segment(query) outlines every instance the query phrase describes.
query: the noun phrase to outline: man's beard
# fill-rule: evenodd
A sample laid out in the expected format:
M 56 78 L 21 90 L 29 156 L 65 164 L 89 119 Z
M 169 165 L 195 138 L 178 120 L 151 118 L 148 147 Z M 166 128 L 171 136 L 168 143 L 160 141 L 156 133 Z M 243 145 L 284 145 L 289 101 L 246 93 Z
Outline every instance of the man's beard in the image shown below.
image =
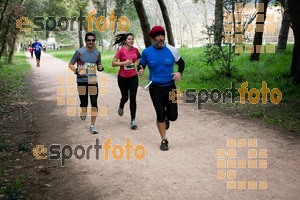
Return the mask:
M 163 41 L 157 41 L 159 42 L 155 41 L 154 42 L 154 46 L 158 48 L 163 48 L 165 46 L 165 42 Z

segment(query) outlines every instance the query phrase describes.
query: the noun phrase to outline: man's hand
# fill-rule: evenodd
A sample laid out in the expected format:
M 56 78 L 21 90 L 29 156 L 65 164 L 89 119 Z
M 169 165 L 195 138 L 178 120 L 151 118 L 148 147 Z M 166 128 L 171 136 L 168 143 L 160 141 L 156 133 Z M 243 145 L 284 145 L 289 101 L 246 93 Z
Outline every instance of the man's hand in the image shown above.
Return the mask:
M 76 68 L 74 64 L 69 64 L 69 68 L 75 73 L 76 72 Z
M 181 73 L 179 72 L 175 72 L 177 73 L 172 73 L 173 76 L 173 80 L 176 82 L 180 80 L 181 80 Z
M 78 66 L 78 75 L 82 76 L 86 76 L 86 66 L 84 65 L 80 66 Z
M 103 66 L 100 64 L 96 67 L 98 67 L 98 71 L 100 71 L 100 72 L 104 70 Z
M 138 71 L 139 75 L 139 76 L 143 76 L 144 74 L 144 67 L 143 69 L 142 65 L 140 65 L 140 70 Z

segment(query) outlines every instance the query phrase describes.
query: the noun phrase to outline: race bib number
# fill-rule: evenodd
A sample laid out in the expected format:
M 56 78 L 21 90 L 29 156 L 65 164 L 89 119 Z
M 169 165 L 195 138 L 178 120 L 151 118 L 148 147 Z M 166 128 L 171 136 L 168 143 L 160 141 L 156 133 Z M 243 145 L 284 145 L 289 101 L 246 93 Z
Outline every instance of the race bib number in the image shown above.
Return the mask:
M 135 69 L 135 66 L 133 65 L 125 65 L 124 68 L 126 70 L 130 70 Z
M 88 72 L 88 75 L 91 76 L 96 76 L 97 71 L 97 67 L 95 63 L 90 63 L 86 62 L 85 65 Z

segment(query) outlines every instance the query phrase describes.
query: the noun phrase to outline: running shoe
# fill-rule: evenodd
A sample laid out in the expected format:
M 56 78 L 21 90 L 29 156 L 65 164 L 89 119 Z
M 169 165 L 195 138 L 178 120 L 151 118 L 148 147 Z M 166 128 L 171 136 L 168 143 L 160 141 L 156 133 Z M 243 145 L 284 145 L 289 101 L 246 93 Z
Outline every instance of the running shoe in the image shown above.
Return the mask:
M 118 110 L 118 114 L 119 116 L 123 116 L 124 111 L 122 110 L 124 109 L 120 108 Z
M 165 151 L 169 150 L 168 145 L 168 140 L 167 139 L 163 139 L 161 142 L 160 150 Z
M 137 130 L 135 129 L 137 129 L 137 124 L 134 118 L 131 122 L 131 129 Z
M 90 128 L 90 132 L 93 134 L 98 134 L 98 132 L 95 126 L 91 126 Z

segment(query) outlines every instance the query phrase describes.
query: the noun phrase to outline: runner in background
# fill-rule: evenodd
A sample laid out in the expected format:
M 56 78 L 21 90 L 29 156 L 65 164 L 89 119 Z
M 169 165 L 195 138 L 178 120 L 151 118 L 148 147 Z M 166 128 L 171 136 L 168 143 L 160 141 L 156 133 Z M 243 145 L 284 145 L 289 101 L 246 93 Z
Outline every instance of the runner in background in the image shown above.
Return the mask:
M 32 42 L 30 40 L 28 47 L 29 51 L 31 55 L 31 58 L 33 58 L 33 49 Z
M 38 39 L 35 39 L 35 41 L 32 45 L 35 55 L 37 64 L 36 67 L 40 67 L 40 62 L 42 47 L 42 45 L 39 41 L 38 43 Z

